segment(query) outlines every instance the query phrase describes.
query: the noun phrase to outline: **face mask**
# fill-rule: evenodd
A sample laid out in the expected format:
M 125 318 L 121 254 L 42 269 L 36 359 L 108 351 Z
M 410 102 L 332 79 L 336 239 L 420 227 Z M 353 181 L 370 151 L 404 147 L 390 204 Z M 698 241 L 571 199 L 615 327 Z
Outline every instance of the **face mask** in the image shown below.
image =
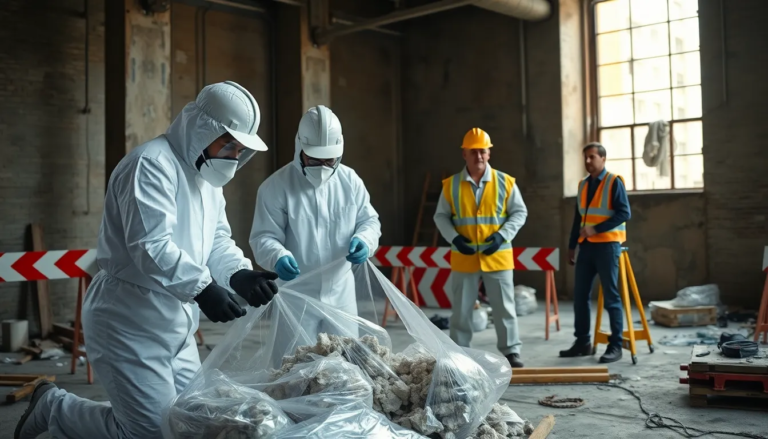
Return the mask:
M 221 158 L 209 158 L 203 162 L 199 169 L 202 178 L 214 187 L 222 187 L 233 178 L 237 170 L 239 163 L 237 159 Z
M 314 167 L 305 167 L 304 171 L 307 178 L 313 186 L 318 187 L 329 179 L 330 179 L 335 171 L 336 170 L 325 166 L 316 166 Z

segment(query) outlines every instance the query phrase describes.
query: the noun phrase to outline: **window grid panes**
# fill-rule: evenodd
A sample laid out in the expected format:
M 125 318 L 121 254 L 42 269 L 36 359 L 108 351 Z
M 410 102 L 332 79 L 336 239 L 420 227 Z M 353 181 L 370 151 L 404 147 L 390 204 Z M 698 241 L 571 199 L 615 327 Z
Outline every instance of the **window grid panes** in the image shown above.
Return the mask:
M 596 98 L 599 139 L 608 152 L 608 167 L 613 171 L 623 175 L 628 189 L 634 191 L 703 188 L 703 168 L 701 122 L 701 79 L 698 19 L 698 0 L 611 0 L 597 3 L 594 10 L 595 35 L 592 41 L 595 50 Z M 661 147 L 653 147 L 644 153 L 649 124 L 661 120 L 667 122 L 668 136 L 659 137 L 666 143 Z

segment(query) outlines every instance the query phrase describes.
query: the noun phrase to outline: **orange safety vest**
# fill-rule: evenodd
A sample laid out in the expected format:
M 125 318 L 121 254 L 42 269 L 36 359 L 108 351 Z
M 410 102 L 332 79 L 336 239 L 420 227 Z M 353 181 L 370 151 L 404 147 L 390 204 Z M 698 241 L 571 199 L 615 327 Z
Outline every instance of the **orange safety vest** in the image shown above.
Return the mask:
M 468 245 L 477 251 L 472 255 L 463 255 L 452 245 L 451 260 L 451 267 L 454 271 L 466 273 L 502 271 L 514 269 L 514 261 L 511 242 L 507 241 L 492 255 L 486 255 L 481 252 L 491 245 L 484 241 L 492 234 L 500 230 L 507 218 L 506 206 L 514 186 L 515 178 L 491 168 L 491 180 L 485 183 L 480 205 L 478 205 L 470 182 L 465 180 L 466 170 L 443 180 L 443 193 L 451 207 L 453 224 L 457 232 L 471 241 Z
M 623 182 L 623 178 L 619 175 L 606 172 L 605 176 L 600 183 L 588 207 L 587 208 L 588 182 L 589 176 L 580 181 L 578 192 L 578 204 L 582 227 L 589 226 L 594 226 L 603 222 L 614 215 L 614 211 L 612 207 L 612 190 L 615 179 L 618 178 Z M 595 235 L 588 238 L 589 242 L 613 242 L 624 243 L 626 240 L 626 224 L 622 223 L 613 229 Z M 580 236 L 578 242 L 583 242 L 584 238 Z

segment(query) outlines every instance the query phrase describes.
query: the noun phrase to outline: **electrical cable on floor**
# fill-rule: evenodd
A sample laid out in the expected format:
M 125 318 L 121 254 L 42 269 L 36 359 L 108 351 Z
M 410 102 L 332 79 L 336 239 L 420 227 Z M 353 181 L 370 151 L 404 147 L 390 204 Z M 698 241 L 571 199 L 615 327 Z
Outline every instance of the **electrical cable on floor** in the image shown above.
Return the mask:
M 647 416 L 645 423 L 646 427 L 650 429 L 656 429 L 665 428 L 673 431 L 687 438 L 696 438 L 704 436 L 717 434 L 748 438 L 753 439 L 768 439 L 768 436 L 764 436 L 756 434 L 744 432 L 734 432 L 714 430 L 704 430 L 686 426 L 676 419 L 669 417 L 647 410 L 644 405 L 641 397 L 634 391 L 618 384 L 610 383 L 537 383 L 535 384 L 516 384 L 512 386 L 535 386 L 539 387 L 552 385 L 571 386 L 586 385 L 600 387 L 614 387 L 624 390 L 636 399 L 642 412 Z

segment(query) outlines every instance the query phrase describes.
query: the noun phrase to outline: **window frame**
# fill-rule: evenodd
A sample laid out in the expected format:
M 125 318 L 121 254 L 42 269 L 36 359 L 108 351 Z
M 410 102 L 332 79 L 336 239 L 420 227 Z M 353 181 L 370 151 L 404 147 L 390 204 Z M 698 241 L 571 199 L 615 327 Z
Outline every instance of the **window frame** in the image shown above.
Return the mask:
M 699 156 L 703 158 L 703 143 L 701 153 L 675 153 L 670 144 L 670 187 L 663 189 L 637 189 L 637 171 L 636 162 L 643 159 L 635 155 L 635 128 L 648 126 L 649 122 L 600 127 L 600 97 L 621 96 L 632 95 L 633 120 L 636 110 L 634 76 L 631 93 L 600 96 L 599 91 L 597 44 L 596 12 L 597 4 L 612 0 L 583 0 L 584 36 L 583 60 L 585 81 L 586 133 L 590 141 L 600 141 L 601 130 L 630 128 L 630 142 L 632 177 L 632 188 L 629 193 L 699 192 L 705 189 L 703 182 L 701 187 L 675 187 L 675 157 L 690 157 Z M 631 0 L 629 0 L 629 28 L 604 32 L 604 34 L 629 30 L 630 60 L 607 63 L 602 65 L 630 63 L 630 68 L 634 68 L 634 62 L 638 61 L 665 57 L 669 59 L 669 87 L 656 90 L 645 90 L 639 93 L 670 90 L 670 114 L 672 119 L 668 120 L 670 131 L 670 142 L 675 143 L 674 126 L 679 123 L 702 122 L 703 128 L 703 107 L 701 116 L 689 118 L 674 119 L 675 107 L 673 90 L 688 87 L 701 87 L 701 77 L 698 84 L 677 86 L 672 63 L 672 56 L 693 53 L 701 53 L 700 43 L 697 49 L 673 53 L 673 44 L 676 44 L 676 39 L 672 37 L 671 27 L 672 23 L 691 19 L 695 16 L 670 19 L 670 4 L 667 0 L 667 17 L 665 21 L 632 27 Z M 667 24 L 668 53 L 664 55 L 634 59 L 632 30 L 660 24 Z M 697 10 L 696 18 L 701 20 Z

